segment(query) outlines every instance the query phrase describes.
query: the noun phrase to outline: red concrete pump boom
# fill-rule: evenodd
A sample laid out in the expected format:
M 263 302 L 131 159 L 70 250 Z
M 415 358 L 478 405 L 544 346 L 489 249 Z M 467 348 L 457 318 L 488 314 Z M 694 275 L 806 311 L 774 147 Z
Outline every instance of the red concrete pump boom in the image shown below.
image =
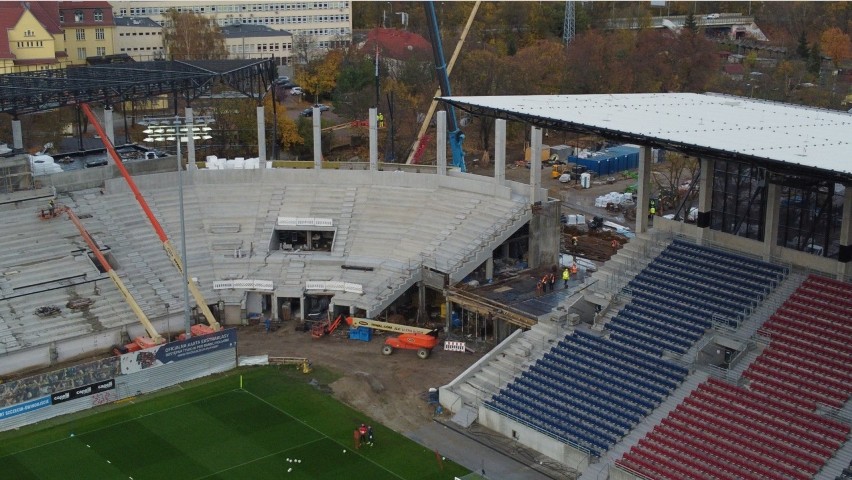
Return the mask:
M 119 171 L 126 181 L 134 196 L 146 215 L 164 247 L 168 256 L 179 273 L 183 274 L 184 268 L 182 261 L 159 222 L 153 213 L 124 165 L 120 157 L 88 104 L 82 103 L 81 108 L 97 132 Z M 221 327 L 207 304 L 195 281 L 190 279 L 188 283 L 188 288 L 196 302 L 197 306 L 204 316 L 209 326 L 210 331 L 219 331 Z

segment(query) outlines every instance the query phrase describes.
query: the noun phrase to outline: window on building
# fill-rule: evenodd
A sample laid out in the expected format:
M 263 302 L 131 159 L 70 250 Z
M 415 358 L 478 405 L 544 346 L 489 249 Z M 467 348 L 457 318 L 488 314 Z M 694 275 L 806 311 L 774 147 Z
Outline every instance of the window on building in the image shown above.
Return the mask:
M 64 23 L 64 12 L 60 11 L 59 18 L 60 23 Z
M 102 22 L 104 18 L 103 13 L 103 11 L 99 9 L 96 9 L 93 15 L 94 21 L 98 22 Z
M 77 50 L 77 58 L 80 60 L 85 60 L 87 57 L 86 52 L 86 48 L 84 47 L 78 47 Z
M 80 41 L 84 41 L 85 39 L 85 29 L 77 29 L 75 30 L 76 36 L 76 40 Z
M 103 28 L 97 28 L 95 31 L 96 36 L 96 40 L 104 40 L 105 38 L 105 29 Z
M 83 22 L 84 20 L 84 15 L 82 10 L 76 10 L 74 13 L 74 21 L 77 22 Z
M 106 47 L 97 47 L 97 55 L 100 56 L 105 56 L 106 54 Z

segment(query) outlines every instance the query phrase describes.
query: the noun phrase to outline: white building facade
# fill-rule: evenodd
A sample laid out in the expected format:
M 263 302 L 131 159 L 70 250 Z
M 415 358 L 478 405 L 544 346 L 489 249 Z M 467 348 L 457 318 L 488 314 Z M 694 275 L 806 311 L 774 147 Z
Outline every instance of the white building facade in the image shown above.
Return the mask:
M 114 17 L 147 17 L 162 26 L 165 12 L 174 7 L 180 12 L 189 11 L 214 18 L 221 27 L 238 24 L 267 26 L 272 29 L 287 31 L 292 35 L 294 49 L 300 52 L 296 57 L 309 57 L 322 54 L 328 49 L 351 42 L 352 34 L 352 2 L 343 0 L 339 1 L 299 1 L 253 2 L 221 1 L 193 2 L 184 0 L 175 2 L 161 1 L 150 1 L 140 2 L 122 1 L 112 2 Z M 290 54 L 279 45 L 280 52 L 270 51 L 270 42 L 266 42 L 266 51 L 279 57 L 286 63 L 290 63 Z M 263 53 L 264 42 L 254 43 L 257 53 Z
M 126 54 L 137 61 L 148 61 L 165 58 L 162 27 L 148 17 L 116 17 L 115 22 L 114 36 L 115 53 Z

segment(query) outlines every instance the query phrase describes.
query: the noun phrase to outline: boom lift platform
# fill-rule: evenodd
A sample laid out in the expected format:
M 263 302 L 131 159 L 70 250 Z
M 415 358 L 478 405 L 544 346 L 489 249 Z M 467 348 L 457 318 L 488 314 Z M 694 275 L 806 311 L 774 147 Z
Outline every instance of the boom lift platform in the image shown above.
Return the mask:
M 438 340 L 438 335 L 442 329 L 430 329 L 354 317 L 347 317 L 346 321 L 350 328 L 363 327 L 372 328 L 378 330 L 387 331 L 402 334 L 396 337 L 390 337 L 386 339 L 382 349 L 383 355 L 391 355 L 395 349 L 400 349 L 417 350 L 417 356 L 422 359 L 428 358 L 432 350 L 437 346 Z
M 183 275 L 184 269 L 183 262 L 157 219 L 139 190 L 108 137 L 88 104 L 82 102 L 81 108 L 97 132 L 119 171 L 127 183 L 137 201 L 145 213 L 162 244 L 174 267 Z M 188 281 L 188 289 L 195 300 L 198 308 L 206 319 L 208 325 L 192 325 L 191 330 L 192 335 L 201 335 L 221 330 L 220 325 L 209 308 L 195 280 L 191 278 Z

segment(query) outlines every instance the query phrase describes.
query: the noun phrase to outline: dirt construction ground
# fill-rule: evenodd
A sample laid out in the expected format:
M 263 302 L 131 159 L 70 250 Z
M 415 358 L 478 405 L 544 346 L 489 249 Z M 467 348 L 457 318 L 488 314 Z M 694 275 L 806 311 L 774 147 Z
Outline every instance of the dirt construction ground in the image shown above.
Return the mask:
M 437 388 L 448 383 L 481 357 L 481 353 L 444 352 L 440 346 L 434 350 L 428 359 L 420 360 L 414 350 L 398 350 L 389 356 L 381 355 L 381 349 L 385 336 L 374 334 L 371 342 L 348 339 L 348 327 L 343 326 L 331 335 L 318 339 L 312 338 L 310 332 L 295 331 L 296 322 L 285 322 L 275 332 L 266 333 L 263 326 L 251 326 L 241 327 L 238 334 L 239 342 L 238 355 L 259 355 L 305 357 L 314 365 L 328 368 L 343 376 L 329 385 L 336 398 L 398 432 L 408 433 L 431 421 L 436 407 L 427 403 L 428 388 Z

